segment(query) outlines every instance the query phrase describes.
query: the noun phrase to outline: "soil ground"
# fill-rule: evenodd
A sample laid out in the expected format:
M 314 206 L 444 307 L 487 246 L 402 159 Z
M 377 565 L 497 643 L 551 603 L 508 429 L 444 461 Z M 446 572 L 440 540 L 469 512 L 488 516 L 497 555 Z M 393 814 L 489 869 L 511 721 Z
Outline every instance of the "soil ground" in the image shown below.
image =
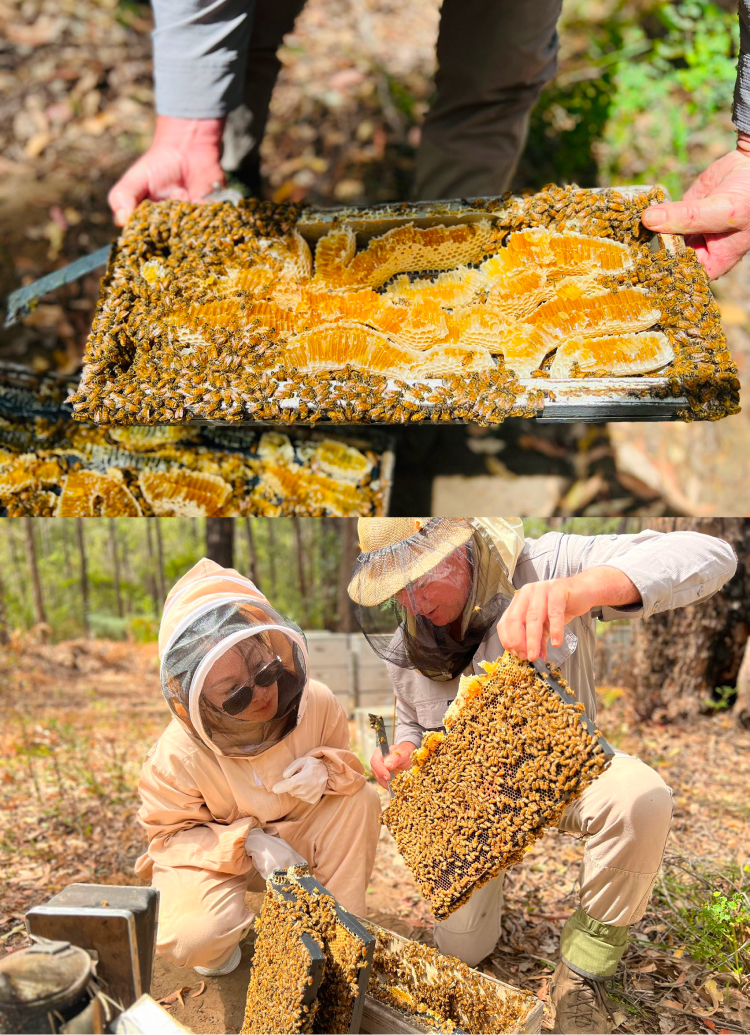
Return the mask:
M 30 636 L 0 653 L 0 862 L 4 878 L 0 898 L 0 951 L 12 952 L 26 944 L 23 914 L 71 883 L 134 884 L 133 863 L 145 846 L 136 818 L 138 773 L 146 752 L 167 723 L 168 715 L 159 687 L 156 645 L 100 641 L 71 641 L 45 646 Z M 721 713 L 684 725 L 661 726 L 635 723 L 624 690 L 601 688 L 600 727 L 611 742 L 654 766 L 674 790 L 675 814 L 657 897 L 635 932 L 611 995 L 620 1032 L 740 1032 L 750 1030 L 748 976 L 736 978 L 716 960 L 697 959 L 701 932 L 684 932 L 666 901 L 676 894 L 675 874 L 702 872 L 708 866 L 723 874 L 745 866 L 750 858 L 750 812 L 746 793 L 750 778 L 750 733 L 737 731 Z M 579 842 L 550 831 L 506 878 L 506 901 L 502 937 L 483 969 L 515 985 L 531 989 L 547 1003 L 550 977 L 557 961 L 560 929 L 576 905 L 575 882 L 583 848 Z M 196 1033 L 237 1032 L 242 1022 L 251 943 L 247 941 L 241 967 L 230 976 L 202 981 L 195 972 L 156 960 L 152 993 Z M 387 831 L 383 828 L 368 899 L 368 916 L 400 933 L 430 943 L 431 918 Z M 263 895 L 250 895 L 250 907 L 259 910 Z

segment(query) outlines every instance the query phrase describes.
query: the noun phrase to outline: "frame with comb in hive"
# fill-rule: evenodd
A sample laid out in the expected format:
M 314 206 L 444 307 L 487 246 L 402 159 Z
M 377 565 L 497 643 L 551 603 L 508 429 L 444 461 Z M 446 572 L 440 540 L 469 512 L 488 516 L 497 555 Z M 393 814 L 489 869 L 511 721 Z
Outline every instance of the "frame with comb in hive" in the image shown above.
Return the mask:
M 519 860 L 548 827 L 558 822 L 568 804 L 608 767 L 613 752 L 560 675 L 540 661 L 533 665 L 506 652 L 497 662 L 482 662 L 486 675 L 462 676 L 457 697 L 444 716 L 445 732 L 428 733 L 412 756 L 412 767 L 391 779 L 394 795 L 382 817 L 436 919 L 444 919 L 465 903 L 476 889 Z
M 378 516 L 387 513 L 395 457 L 386 434 L 369 428 L 365 434 L 342 436 L 338 429 L 289 428 L 289 434 L 249 427 L 123 426 L 99 427 L 74 421 L 65 399 L 76 379 L 50 375 L 36 375 L 23 368 L 0 363 L 0 516 L 286 516 Z
M 534 195 L 320 211 L 256 201 L 194 205 L 182 202 L 144 202 L 138 207 L 113 250 L 86 351 L 83 380 L 74 398 L 75 416 L 101 424 L 213 422 L 388 423 L 420 420 L 497 423 L 511 415 L 557 420 L 717 419 L 738 410 L 739 383 L 704 269 L 680 237 L 653 235 L 639 221 L 644 208 L 665 198 L 660 187 L 585 189 L 549 187 Z
M 275 870 L 265 883 L 267 892 L 256 928 L 257 934 L 242 1034 L 296 1031 L 346 1033 L 359 1031 L 375 948 L 376 939 L 357 918 L 341 907 L 330 892 L 312 876 L 306 865 Z M 314 1000 L 306 999 L 307 1009 L 300 1009 L 300 967 L 294 956 L 286 957 L 286 944 L 293 943 L 302 931 L 313 939 L 323 954 L 322 972 L 316 983 Z M 312 973 L 306 982 L 312 987 Z

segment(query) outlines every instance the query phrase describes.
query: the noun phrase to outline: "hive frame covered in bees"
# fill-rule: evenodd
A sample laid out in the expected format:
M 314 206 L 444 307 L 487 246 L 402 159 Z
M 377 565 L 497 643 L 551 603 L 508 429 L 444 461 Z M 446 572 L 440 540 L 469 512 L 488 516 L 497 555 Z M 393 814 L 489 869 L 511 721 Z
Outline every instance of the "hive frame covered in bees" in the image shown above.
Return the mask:
M 549 421 L 716 419 L 737 409 L 738 386 L 737 373 L 719 331 L 702 352 L 698 338 L 686 338 L 685 358 L 661 374 L 617 377 L 589 376 L 550 378 L 543 371 L 495 386 L 494 374 L 381 381 L 368 409 L 347 404 L 346 382 L 337 380 L 336 371 L 319 379 L 327 397 L 324 405 L 313 391 L 302 397 L 291 382 L 269 375 L 257 396 L 241 395 L 250 402 L 234 402 L 235 411 L 226 421 L 277 423 L 312 423 L 318 420 L 346 423 L 388 423 L 418 420 L 497 423 L 509 415 L 523 415 Z M 406 223 L 421 229 L 493 222 L 505 227 L 509 218 L 524 218 L 529 198 L 507 196 L 501 199 L 478 199 L 321 210 L 306 210 L 294 217 L 294 227 L 311 247 L 334 227 L 344 224 L 356 233 L 358 246 Z M 210 418 L 191 405 L 174 404 L 178 409 L 152 418 L 147 403 L 144 418 L 123 415 L 116 398 L 120 367 L 109 344 L 105 349 L 88 347 L 82 389 L 76 400 L 76 409 L 99 422 L 214 423 L 223 423 L 222 404 L 214 399 Z M 586 197 L 614 197 L 639 203 L 656 187 L 636 186 L 586 190 Z M 682 238 L 653 234 L 649 243 L 651 251 L 673 260 L 688 254 Z M 105 289 L 119 258 L 115 247 L 105 283 Z M 705 277 L 693 256 L 690 276 Z M 535 221 L 517 223 L 515 228 L 546 225 L 535 216 Z M 379 397 L 406 401 L 377 406 Z M 719 321 L 715 305 L 710 320 Z M 448 391 L 436 404 L 431 398 Z M 698 327 L 686 331 L 701 336 Z M 481 406 L 473 403 L 481 395 Z
M 412 766 L 392 779 L 394 795 L 382 818 L 436 919 L 443 920 L 467 902 L 475 890 L 518 861 L 551 824 L 558 823 L 565 809 L 608 765 L 614 753 L 561 676 L 539 659 L 532 665 L 506 652 L 497 662 L 483 663 L 487 675 L 462 676 L 457 697 L 444 716 L 447 733 L 426 733 L 421 747 L 412 754 Z
M 326 958 L 322 945 L 316 937 L 308 931 L 299 929 L 295 921 L 298 910 L 295 891 L 279 881 L 274 883 L 272 894 L 278 902 L 288 905 L 288 914 L 282 909 L 278 916 L 292 921 L 283 946 L 290 958 L 304 969 L 296 974 L 296 983 L 276 981 L 271 982 L 275 991 L 274 1009 L 285 1012 L 285 1026 L 291 1032 L 311 1032 L 317 1008 L 317 997 L 324 977 Z M 253 1005 L 251 995 L 257 977 L 255 967 L 268 966 L 269 961 L 258 953 L 253 960 L 244 1021 L 241 1030 L 248 1035 L 256 1025 L 252 1025 L 253 1015 Z M 271 979 L 275 976 L 271 970 Z M 262 932 L 259 939 L 264 937 Z
M 472 983 L 479 989 L 483 1005 L 496 1001 L 497 1009 L 493 1015 L 491 1007 L 484 1013 L 481 1031 L 489 1033 L 495 1032 L 540 1033 L 543 1016 L 543 1004 L 533 993 L 519 989 L 488 974 L 468 967 L 459 960 L 441 955 L 437 950 L 409 940 L 366 919 L 365 924 L 377 939 L 371 979 L 360 1031 L 371 1033 L 436 1031 L 436 1025 L 427 1023 L 419 1013 L 395 1005 L 395 997 L 387 992 L 393 977 L 388 972 L 396 959 L 399 971 L 398 991 L 405 993 L 402 1001 L 407 1002 L 409 998 L 424 1010 L 424 985 L 438 984 L 442 979 L 465 988 Z M 456 1033 L 472 1029 L 471 1019 L 463 1012 L 459 1001 L 454 1017 L 448 1018 L 455 1026 Z M 513 1010 L 513 1018 L 501 1017 L 508 1010 Z M 378 988 L 381 984 L 386 994 L 378 996 Z
M 313 897 L 324 897 L 332 900 L 335 911 L 337 927 L 344 937 L 348 936 L 362 946 L 362 965 L 358 968 L 357 981 L 358 992 L 352 1001 L 348 1032 L 353 1033 L 359 1032 L 367 989 L 369 984 L 375 949 L 375 937 L 354 915 L 342 908 L 331 893 L 315 878 L 295 866 L 286 871 L 274 871 L 278 873 L 284 872 L 285 879 L 297 886 Z M 320 995 L 324 992 L 325 976 L 319 991 Z

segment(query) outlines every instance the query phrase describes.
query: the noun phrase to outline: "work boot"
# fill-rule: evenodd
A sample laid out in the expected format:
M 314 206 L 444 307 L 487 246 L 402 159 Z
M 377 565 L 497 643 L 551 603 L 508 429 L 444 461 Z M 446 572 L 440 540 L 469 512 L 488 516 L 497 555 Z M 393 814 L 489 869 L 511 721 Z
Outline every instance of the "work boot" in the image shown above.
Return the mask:
M 615 1028 L 604 994 L 603 982 L 582 977 L 561 961 L 554 974 L 552 981 L 551 1001 L 555 1010 L 555 1018 L 553 1032 L 563 1035 L 609 1035 Z

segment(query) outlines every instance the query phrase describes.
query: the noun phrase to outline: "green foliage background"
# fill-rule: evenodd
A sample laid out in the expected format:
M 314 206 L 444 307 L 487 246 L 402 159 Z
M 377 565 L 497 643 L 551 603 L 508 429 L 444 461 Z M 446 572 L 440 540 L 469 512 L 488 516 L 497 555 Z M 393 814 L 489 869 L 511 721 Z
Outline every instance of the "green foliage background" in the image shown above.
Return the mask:
M 155 540 L 157 522 L 162 540 L 164 593 L 205 554 L 205 519 L 191 518 L 96 518 L 83 521 L 89 603 L 89 632 L 94 637 L 148 641 L 157 637 L 162 604 Z M 297 542 L 292 518 L 254 518 L 250 520 L 256 558 L 258 584 L 276 607 L 306 629 L 337 629 L 339 619 L 338 596 L 342 562 L 341 519 L 299 519 L 306 593 L 301 593 Z M 85 636 L 80 557 L 76 533 L 76 519 L 32 519 L 37 560 L 47 620 L 53 641 Z M 0 565 L 8 630 L 29 630 L 36 621 L 24 519 L 7 518 L 0 524 Z M 639 518 L 531 518 L 524 521 L 527 536 L 537 537 L 552 529 L 586 535 L 640 530 L 647 522 Z M 234 566 L 244 574 L 251 574 L 246 519 L 234 520 Z M 115 526 L 124 616 L 118 615 L 110 531 Z M 153 561 L 148 551 L 147 524 L 151 522 Z
M 739 41 L 737 6 L 726 9 L 706 0 L 687 0 L 681 3 L 566 0 L 560 25 L 561 45 L 560 73 L 541 98 L 533 115 L 528 145 L 516 178 L 518 187 L 539 187 L 548 182 L 576 182 L 583 186 L 662 182 L 674 197 L 679 197 L 701 170 L 734 146 L 731 109 Z

